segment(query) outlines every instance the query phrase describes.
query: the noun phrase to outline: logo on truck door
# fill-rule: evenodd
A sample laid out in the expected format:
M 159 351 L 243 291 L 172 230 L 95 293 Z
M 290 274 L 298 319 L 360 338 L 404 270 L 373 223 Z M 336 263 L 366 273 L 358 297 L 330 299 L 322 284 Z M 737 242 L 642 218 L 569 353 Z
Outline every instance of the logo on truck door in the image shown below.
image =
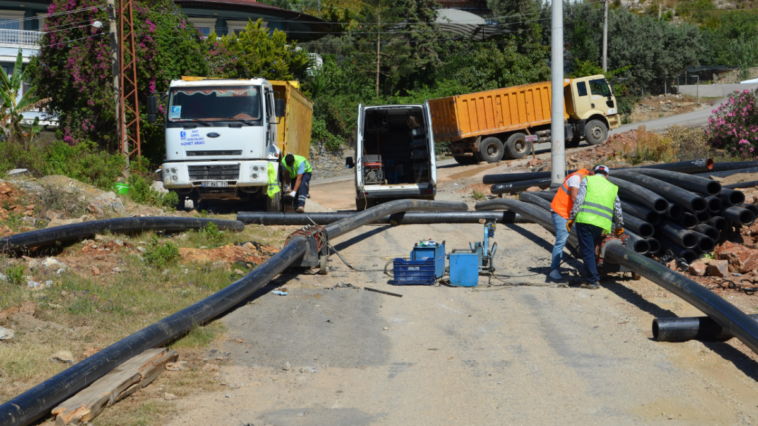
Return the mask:
M 212 133 L 209 133 L 205 136 L 212 138 L 216 138 L 220 136 L 221 135 L 215 132 L 210 132 Z

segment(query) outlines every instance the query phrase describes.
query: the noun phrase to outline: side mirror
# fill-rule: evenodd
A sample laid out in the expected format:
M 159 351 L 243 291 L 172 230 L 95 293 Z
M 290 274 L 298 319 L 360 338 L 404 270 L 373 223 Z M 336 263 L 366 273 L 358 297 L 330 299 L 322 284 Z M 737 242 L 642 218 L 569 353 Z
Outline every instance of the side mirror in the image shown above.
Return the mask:
M 354 160 L 353 157 L 346 157 L 346 168 L 354 168 L 355 166 Z
M 155 124 L 157 120 L 157 98 L 153 95 L 149 95 L 147 99 L 147 116 L 149 124 Z
M 285 116 L 285 112 L 286 106 L 285 100 L 281 99 L 275 99 L 275 114 L 277 118 L 281 118 Z

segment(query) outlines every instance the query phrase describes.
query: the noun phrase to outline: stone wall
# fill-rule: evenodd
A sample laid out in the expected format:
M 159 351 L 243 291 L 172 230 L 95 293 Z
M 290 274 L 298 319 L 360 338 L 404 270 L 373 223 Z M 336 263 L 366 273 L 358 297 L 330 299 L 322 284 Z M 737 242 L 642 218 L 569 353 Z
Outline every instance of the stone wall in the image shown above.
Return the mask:
M 322 143 L 312 143 L 310 150 L 310 156 L 309 160 L 313 168 L 312 177 L 315 180 L 325 179 L 340 176 L 350 175 L 354 174 L 354 169 L 349 169 L 345 167 L 345 157 L 355 157 L 355 150 L 345 147 L 335 151 L 328 150 Z

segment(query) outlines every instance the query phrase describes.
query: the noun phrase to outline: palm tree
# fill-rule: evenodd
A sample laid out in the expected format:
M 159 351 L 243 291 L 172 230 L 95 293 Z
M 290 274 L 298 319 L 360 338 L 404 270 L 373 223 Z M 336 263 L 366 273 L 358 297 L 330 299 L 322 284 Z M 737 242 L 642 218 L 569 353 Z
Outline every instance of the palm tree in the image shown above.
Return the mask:
M 19 51 L 12 75 L 10 78 L 4 68 L 0 67 L 0 95 L 2 103 L 2 109 L 0 113 L 0 131 L 4 139 L 9 142 L 31 142 L 32 138 L 43 129 L 39 124 L 39 117 L 35 117 L 33 124 L 29 127 L 22 124 L 23 116 L 22 114 L 38 107 L 49 101 L 49 99 L 40 100 L 35 94 L 36 88 L 32 87 L 20 96 L 24 79 L 24 74 L 21 49 Z

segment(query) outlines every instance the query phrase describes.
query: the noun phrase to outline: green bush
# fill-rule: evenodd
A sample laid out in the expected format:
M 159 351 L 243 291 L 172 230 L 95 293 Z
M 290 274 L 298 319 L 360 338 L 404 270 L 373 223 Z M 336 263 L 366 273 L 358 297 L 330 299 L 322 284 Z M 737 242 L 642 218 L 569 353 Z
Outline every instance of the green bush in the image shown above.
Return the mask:
M 10 283 L 13 284 L 22 284 L 24 281 L 24 274 L 25 266 L 21 265 L 16 266 L 11 266 L 6 269 L 6 274 Z
M 162 267 L 175 261 L 180 255 L 179 250 L 172 242 L 168 241 L 164 244 L 160 244 L 160 241 L 155 235 L 151 244 L 146 250 L 144 254 L 145 262 L 156 267 Z
M 175 209 L 179 202 L 178 195 L 174 192 L 163 194 L 150 187 L 148 180 L 138 174 L 132 174 L 129 178 L 129 196 L 135 203 L 150 205 L 166 209 Z
M 224 232 L 219 230 L 217 225 L 213 222 L 209 222 L 205 227 L 197 231 L 205 240 L 209 242 L 209 245 L 216 246 L 220 245 L 224 239 Z

